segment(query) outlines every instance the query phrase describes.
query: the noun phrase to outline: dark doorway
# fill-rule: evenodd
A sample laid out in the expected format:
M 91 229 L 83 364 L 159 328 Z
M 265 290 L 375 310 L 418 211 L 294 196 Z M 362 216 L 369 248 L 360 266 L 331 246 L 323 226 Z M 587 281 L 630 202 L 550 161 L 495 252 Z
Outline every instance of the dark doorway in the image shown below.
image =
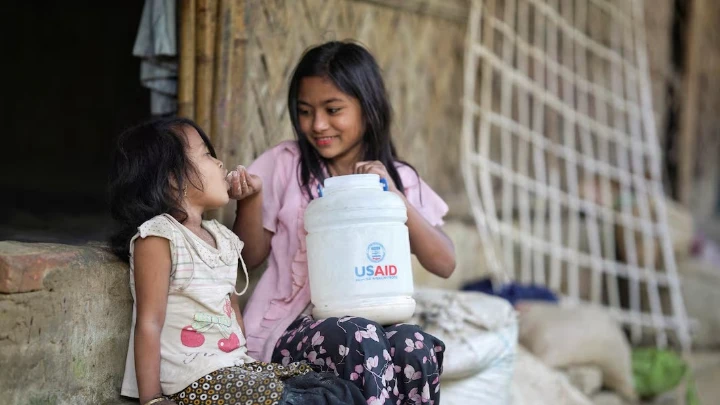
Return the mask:
M 0 157 L 0 240 L 45 241 L 68 243 L 83 243 L 90 240 L 103 240 L 109 232 L 110 223 L 105 195 L 108 159 L 115 138 L 123 128 L 149 117 L 149 92 L 139 84 L 139 60 L 131 55 L 144 2 L 9 2 L 4 9 L 5 31 L 4 71 L 10 71 L 6 77 L 2 100 L 2 114 L 9 125 L 4 129 Z

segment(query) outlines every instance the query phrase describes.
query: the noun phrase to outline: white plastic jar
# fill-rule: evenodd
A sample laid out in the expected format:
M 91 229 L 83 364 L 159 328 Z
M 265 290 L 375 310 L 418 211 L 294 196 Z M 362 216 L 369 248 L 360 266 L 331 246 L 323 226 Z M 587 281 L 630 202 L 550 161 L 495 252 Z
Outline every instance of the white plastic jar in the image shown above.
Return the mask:
M 321 198 L 315 199 L 309 204 L 305 213 L 305 223 L 311 297 L 314 306 L 313 315 L 316 319 L 332 317 L 353 316 L 363 317 L 385 325 L 403 322 L 411 318 L 415 309 L 413 282 L 406 208 L 401 198 L 394 193 L 386 192 L 378 175 L 371 174 L 332 177 L 325 180 Z

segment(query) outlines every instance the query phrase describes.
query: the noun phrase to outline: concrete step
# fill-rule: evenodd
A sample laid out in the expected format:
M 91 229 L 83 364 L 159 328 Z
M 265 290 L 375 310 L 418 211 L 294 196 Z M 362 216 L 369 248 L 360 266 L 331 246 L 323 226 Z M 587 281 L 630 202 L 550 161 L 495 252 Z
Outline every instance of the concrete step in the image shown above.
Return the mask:
M 124 368 L 131 318 L 132 300 L 129 292 L 127 267 L 101 246 L 74 246 L 10 242 L 0 242 L 0 360 L 3 370 L 0 374 L 1 404 L 88 404 L 121 403 L 118 395 Z

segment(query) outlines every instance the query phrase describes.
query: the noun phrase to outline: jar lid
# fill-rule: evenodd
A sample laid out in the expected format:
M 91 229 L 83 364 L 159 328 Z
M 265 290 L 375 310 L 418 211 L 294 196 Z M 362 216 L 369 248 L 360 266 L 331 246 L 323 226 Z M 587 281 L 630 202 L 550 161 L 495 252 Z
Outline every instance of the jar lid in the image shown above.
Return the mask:
M 383 185 L 380 181 L 380 176 L 376 174 L 354 174 L 352 175 L 348 175 L 332 177 L 325 179 L 323 193 L 328 195 L 341 190 L 369 189 L 383 191 Z

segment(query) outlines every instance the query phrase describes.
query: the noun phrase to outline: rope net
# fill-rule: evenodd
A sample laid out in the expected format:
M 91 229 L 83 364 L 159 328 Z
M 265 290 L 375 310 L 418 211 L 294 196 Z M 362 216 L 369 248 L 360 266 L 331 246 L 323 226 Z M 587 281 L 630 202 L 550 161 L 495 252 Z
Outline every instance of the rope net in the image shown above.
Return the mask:
M 468 22 L 464 79 L 462 172 L 491 273 L 500 283 L 513 279 L 522 283 L 545 285 L 572 304 L 587 303 L 603 306 L 629 329 L 633 344 L 651 341 L 662 347 L 672 343 L 688 349 L 691 342 L 673 254 L 661 181 L 661 156 L 652 112 L 642 4 L 639 0 L 473 0 Z

